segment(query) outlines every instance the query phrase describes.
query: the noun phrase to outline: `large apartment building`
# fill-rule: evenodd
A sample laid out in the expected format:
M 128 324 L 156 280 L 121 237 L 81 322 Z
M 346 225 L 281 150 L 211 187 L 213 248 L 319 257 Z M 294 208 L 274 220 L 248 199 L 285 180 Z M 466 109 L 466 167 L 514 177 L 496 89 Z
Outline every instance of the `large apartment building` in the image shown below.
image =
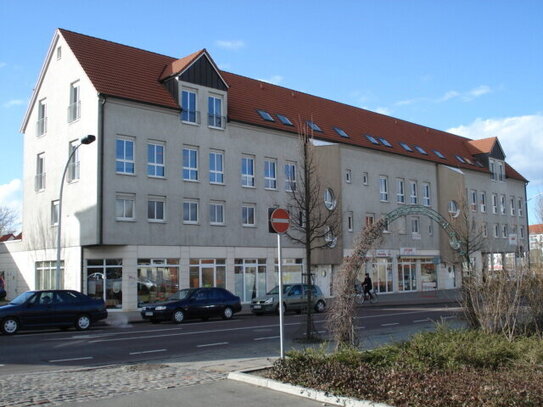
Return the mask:
M 178 59 L 60 29 L 54 35 L 22 125 L 24 136 L 24 188 L 23 239 L 0 244 L 0 270 L 7 272 L 8 294 L 56 286 L 55 260 L 61 178 L 68 164 L 62 199 L 61 285 L 104 298 L 111 309 L 135 310 L 144 302 L 160 299 L 182 287 L 223 286 L 240 296 L 245 303 L 277 284 L 276 237 L 268 231 L 268 208 L 289 206 L 291 193 L 301 182 L 300 127 L 309 128 L 317 152 L 323 210 L 338 210 L 341 226 L 339 235 L 330 237 L 329 248 L 317 250 L 312 266 L 315 281 L 328 296 L 333 295 L 333 280 L 345 255 L 352 253 L 352 245 L 361 228 L 398 208 L 419 205 L 454 219 L 464 209 L 485 236 L 485 245 L 473 256 L 477 267 L 493 267 L 496 256 L 518 261 L 527 249 L 526 180 L 505 162 L 505 154 L 497 139 L 473 140 L 220 70 L 206 49 Z M 458 287 L 460 267 L 446 236 L 434 219 L 415 212 L 390 223 L 367 266 L 379 291 L 383 293 Z M 306 268 L 304 247 L 283 238 L 284 279 L 291 282 L 300 281 Z M 95 143 L 79 146 L 82 136 L 96 135 Z

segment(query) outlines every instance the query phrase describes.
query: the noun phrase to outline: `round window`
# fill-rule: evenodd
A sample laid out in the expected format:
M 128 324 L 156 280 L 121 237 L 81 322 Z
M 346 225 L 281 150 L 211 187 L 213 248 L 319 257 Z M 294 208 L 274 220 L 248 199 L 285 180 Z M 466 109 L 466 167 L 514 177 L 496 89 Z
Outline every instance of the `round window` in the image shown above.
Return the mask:
M 450 200 L 448 204 L 448 212 L 452 217 L 456 218 L 459 214 L 460 212 L 459 207 L 457 202 L 453 200 Z
M 327 188 L 324 193 L 324 203 L 326 208 L 331 211 L 332 210 L 336 207 L 336 199 L 333 191 L 331 188 Z

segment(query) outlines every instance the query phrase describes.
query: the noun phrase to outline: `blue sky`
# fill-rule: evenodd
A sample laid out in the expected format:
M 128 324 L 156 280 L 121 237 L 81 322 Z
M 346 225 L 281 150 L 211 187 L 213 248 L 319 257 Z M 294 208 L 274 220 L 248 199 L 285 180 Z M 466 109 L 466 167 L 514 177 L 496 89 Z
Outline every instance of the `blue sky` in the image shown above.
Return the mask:
M 0 0 L 0 138 L 2 149 L 0 172 L 0 205 L 18 205 L 21 199 L 22 159 L 22 136 L 19 131 L 26 108 L 54 32 L 58 27 L 175 57 L 181 57 L 205 47 L 222 69 L 443 130 L 473 138 L 498 136 L 507 156 L 507 161 L 529 180 L 528 199 L 543 192 L 543 0 L 498 1 L 338 0 L 333 2 L 314 0 L 267 1 L 97 0 L 64 1 Z M 533 208 L 538 198 L 530 200 L 530 223 L 539 223 Z

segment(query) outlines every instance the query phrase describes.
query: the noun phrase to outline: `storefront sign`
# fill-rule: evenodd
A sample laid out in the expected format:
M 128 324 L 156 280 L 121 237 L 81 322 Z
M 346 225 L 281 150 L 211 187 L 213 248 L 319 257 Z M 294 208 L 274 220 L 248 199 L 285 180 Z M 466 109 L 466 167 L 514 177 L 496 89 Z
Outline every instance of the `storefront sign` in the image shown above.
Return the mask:
M 417 254 L 417 248 L 400 248 L 400 256 L 412 256 Z
M 375 251 L 375 257 L 391 257 L 391 254 L 390 250 L 383 249 L 379 249 Z
M 517 239 L 517 234 L 509 234 L 509 245 L 513 246 L 517 246 L 518 238 Z

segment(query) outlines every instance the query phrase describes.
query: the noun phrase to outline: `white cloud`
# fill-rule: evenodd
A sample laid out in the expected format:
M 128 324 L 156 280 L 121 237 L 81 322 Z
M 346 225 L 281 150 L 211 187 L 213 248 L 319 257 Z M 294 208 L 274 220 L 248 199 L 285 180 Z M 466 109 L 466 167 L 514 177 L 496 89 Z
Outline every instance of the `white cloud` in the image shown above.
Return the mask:
M 6 184 L 0 184 L 0 206 L 6 207 L 14 210 L 17 215 L 17 219 L 16 223 L 20 225 L 21 224 L 22 204 L 22 184 L 20 179 L 14 179 Z
M 217 42 L 216 40 L 216 45 L 221 48 L 231 50 L 238 50 L 244 47 L 245 47 L 245 42 L 240 40 L 229 41 L 227 40 L 218 40 Z
M 530 186 L 543 186 L 543 113 L 536 113 L 538 114 L 504 118 L 490 119 L 477 119 L 470 124 L 448 129 L 448 132 L 474 139 L 479 139 L 497 136 L 506 156 L 506 161 L 526 178 L 530 181 Z
M 372 110 L 377 113 L 379 113 L 385 115 L 390 115 L 392 114 L 392 110 L 386 107 L 378 107 Z
M 473 100 L 484 95 L 492 92 L 492 90 L 489 86 L 485 85 L 480 85 L 468 91 L 464 91 L 462 92 L 454 90 L 450 90 L 444 93 L 441 97 L 435 98 L 421 97 L 402 100 L 395 102 L 395 106 L 403 106 L 412 105 L 418 103 L 426 102 L 435 103 L 443 103 L 452 100 L 459 100 L 464 102 L 468 102 Z
M 6 108 L 10 108 L 10 107 L 22 105 L 24 104 L 24 100 L 20 99 L 12 99 L 2 104 L 2 107 Z
M 280 75 L 274 75 L 267 79 L 261 78 L 258 80 L 272 84 L 278 85 L 283 81 L 284 77 Z
M 482 85 L 478 87 L 471 90 L 467 93 L 467 96 L 469 96 L 473 98 L 476 98 L 489 93 L 491 92 L 491 88 L 489 86 L 485 85 Z
M 437 100 L 439 102 L 444 102 L 448 100 L 452 99 L 459 96 L 460 94 L 459 92 L 455 91 L 447 91 L 442 97 Z

